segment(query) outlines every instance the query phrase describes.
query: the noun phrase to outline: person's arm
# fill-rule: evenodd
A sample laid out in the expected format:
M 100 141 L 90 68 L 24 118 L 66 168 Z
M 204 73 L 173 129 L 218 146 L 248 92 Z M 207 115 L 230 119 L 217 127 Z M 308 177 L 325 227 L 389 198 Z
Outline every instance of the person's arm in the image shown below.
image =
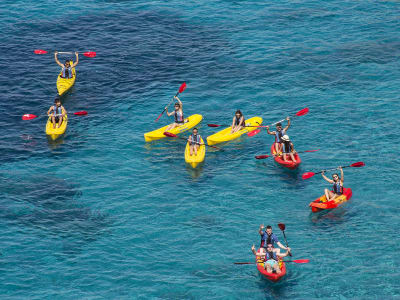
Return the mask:
M 63 63 L 62 65 L 61 63 L 58 59 L 57 54 L 58 56 L 58 52 L 57 51 L 53 54 L 55 55 L 55 60 L 56 62 L 60 67 L 64 67 Z
M 288 256 L 291 250 L 291 249 L 292 248 L 288 247 L 286 252 L 284 253 L 283 254 L 277 251 L 276 255 L 281 258 Z
M 47 114 L 49 116 L 50 116 L 50 112 L 54 109 L 53 106 L 51 106 L 48 111 Z
M 67 113 L 66 109 L 62 106 L 62 117 L 64 117 Z
M 286 119 L 288 122 L 287 126 L 284 128 L 285 133 L 290 127 L 291 123 L 291 122 L 289 117 L 286 118 Z
M 277 240 L 277 245 L 281 248 L 286 250 L 288 248 L 286 247 L 281 243 L 278 241 Z
M 166 112 L 168 116 L 170 116 L 174 114 L 174 112 L 169 113 L 168 111 L 168 107 L 165 107 Z
M 235 126 L 235 117 L 233 117 L 232 122 L 231 128 L 233 129 Z
M 253 244 L 251 249 L 254 255 L 256 255 L 255 246 L 254 244 Z
M 245 126 L 244 117 L 243 115 L 240 120 L 239 126 L 240 126 L 244 127 Z
M 343 187 L 344 177 L 343 168 L 341 167 L 339 167 L 341 174 L 341 184 Z
M 330 183 L 334 183 L 334 181 L 330 179 L 323 174 L 326 172 L 322 171 L 321 174 L 324 179 L 328 182 Z
M 190 135 L 188 139 L 189 144 L 192 140 L 192 135 Z
M 261 224 L 259 228 L 259 233 L 262 237 L 263 235 L 264 224 Z
M 180 105 L 180 110 L 183 111 L 183 106 L 181 100 L 176 96 L 174 96 L 174 99 L 176 99 Z
M 74 62 L 71 67 L 72 68 L 76 67 L 76 65 L 77 65 L 79 61 L 79 57 L 78 52 L 75 52 L 76 58 L 75 64 Z
M 274 131 L 271 132 L 269 129 L 269 126 L 266 126 L 267 132 L 267 133 L 271 135 L 275 135 L 277 133 Z

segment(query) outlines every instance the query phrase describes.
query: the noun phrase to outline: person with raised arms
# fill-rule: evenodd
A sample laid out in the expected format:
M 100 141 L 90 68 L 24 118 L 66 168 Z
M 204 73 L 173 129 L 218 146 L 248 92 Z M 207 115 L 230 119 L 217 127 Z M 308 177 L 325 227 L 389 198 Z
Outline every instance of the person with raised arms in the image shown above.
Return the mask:
M 52 122 L 53 124 L 53 128 L 56 128 L 56 124 L 58 125 L 58 129 L 61 125 L 63 121 L 64 116 L 68 113 L 67 112 L 63 106 L 62 107 L 61 102 L 59 98 L 56 98 L 54 102 L 54 105 L 50 107 L 47 113 L 48 116 L 51 117 Z
M 279 260 L 283 258 L 284 257 L 288 256 L 291 249 L 288 246 L 286 253 L 281 253 L 279 248 L 274 248 L 272 243 L 268 243 L 265 250 L 262 246 L 256 253 L 254 243 L 251 249 L 253 253 L 256 257 L 256 262 L 258 263 L 262 263 L 264 264 L 264 268 L 268 273 L 272 273 L 275 271 L 278 275 L 279 273 L 280 275 L 281 271 L 279 264 Z
M 272 231 L 272 226 L 268 225 L 265 230 L 266 231 L 263 231 L 264 227 L 264 224 L 261 224 L 259 228 L 259 233 L 261 237 L 260 249 L 261 248 L 266 246 L 264 245 L 271 244 L 275 247 L 275 243 L 281 248 L 286 250 L 288 248 L 281 244 L 276 236 Z
M 285 134 L 281 139 L 282 140 L 281 147 L 283 156 L 283 160 L 286 162 L 288 161 L 288 157 L 287 156 L 289 155 L 291 159 L 295 164 L 296 162 L 296 160 L 294 156 L 296 153 L 296 151 L 293 144 L 290 140 L 289 136 Z
M 197 128 L 193 128 L 192 134 L 189 136 L 188 141 L 190 148 L 190 156 L 194 155 L 192 154 L 194 153 L 196 157 L 197 156 L 197 152 L 200 146 L 201 142 L 201 137 L 198 133 L 198 129 Z
M 166 112 L 168 116 L 170 116 L 174 115 L 174 123 L 170 125 L 166 128 L 166 131 L 168 131 L 176 127 L 180 126 L 184 124 L 184 116 L 182 107 L 182 103 L 180 99 L 176 96 L 174 96 L 174 99 L 178 101 L 174 104 L 174 111 L 172 112 L 168 112 L 168 107 L 165 107 Z
M 276 126 L 276 131 L 272 131 L 272 133 L 269 129 L 269 126 L 266 126 L 267 132 L 270 135 L 274 135 L 275 137 L 275 151 L 277 155 L 281 152 L 281 148 L 282 138 L 286 133 L 288 129 L 289 129 L 291 124 L 290 119 L 288 116 L 286 119 L 288 122 L 287 126 L 283 129 L 282 130 L 282 125 L 281 123 L 277 123 Z
M 245 119 L 241 111 L 239 110 L 238 109 L 235 113 L 235 115 L 233 118 L 231 128 L 231 133 L 233 133 L 237 132 L 243 128 L 244 128 L 245 124 Z
M 336 173 L 332 175 L 332 180 L 325 176 L 325 171 L 321 172 L 322 177 L 328 182 L 332 184 L 333 184 L 333 192 L 328 189 L 325 189 L 325 194 L 327 202 L 328 201 L 330 201 L 343 194 L 343 183 L 344 177 L 343 168 L 339 166 L 339 169 L 341 173 L 341 177 L 339 179 L 339 175 Z
M 76 60 L 72 65 L 70 65 L 70 61 L 69 59 L 65 61 L 64 66 L 58 59 L 58 53 L 56 50 L 55 55 L 55 60 L 58 65 L 62 68 L 61 77 L 62 78 L 70 79 L 73 78 L 73 74 L 72 69 L 77 66 L 77 65 L 79 61 L 79 57 L 78 52 L 75 52 Z

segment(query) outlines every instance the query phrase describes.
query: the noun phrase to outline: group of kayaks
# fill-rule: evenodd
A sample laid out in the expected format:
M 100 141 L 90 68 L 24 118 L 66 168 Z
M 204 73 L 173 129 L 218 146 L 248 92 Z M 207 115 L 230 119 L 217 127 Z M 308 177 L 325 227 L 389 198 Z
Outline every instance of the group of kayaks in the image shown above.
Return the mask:
M 63 119 L 63 120 L 63 121 L 60 127 L 53 128 L 51 117 L 49 117 L 46 124 L 45 131 L 47 135 L 50 139 L 54 141 L 55 140 L 65 133 L 68 123 L 68 117 L 66 113 Z M 76 78 L 76 72 L 75 68 L 72 68 L 73 77 L 69 79 L 70 78 L 62 78 L 62 70 L 60 73 L 57 78 L 57 84 L 56 82 L 58 94 L 60 97 L 67 93 L 72 87 L 74 85 Z M 71 65 L 72 65 L 73 61 L 70 61 Z

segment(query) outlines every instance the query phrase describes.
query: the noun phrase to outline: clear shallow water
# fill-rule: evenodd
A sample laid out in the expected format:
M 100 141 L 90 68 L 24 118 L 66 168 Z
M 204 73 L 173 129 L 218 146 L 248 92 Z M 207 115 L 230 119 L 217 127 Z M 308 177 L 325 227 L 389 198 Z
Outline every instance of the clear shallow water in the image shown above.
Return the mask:
M 212 1 L 208 3 L 180 1 L 141 1 L 51 2 L 4 1 L 0 4 L 1 30 L 0 173 L 1 295 L 8 298 L 108 298 L 219 299 L 226 298 L 293 299 L 400 298 L 398 244 L 399 212 L 397 175 L 399 167 L 398 150 L 399 139 L 398 104 L 400 31 L 398 2 L 346 2 L 332 1 L 278 2 L 263 4 L 256 1 Z M 248 116 L 261 115 L 268 124 L 307 106 L 311 113 L 294 121 L 290 133 L 298 150 L 321 149 L 318 153 L 302 154 L 303 163 L 299 172 L 287 172 L 268 160 L 256 161 L 254 155 L 268 153 L 272 138 L 263 133 L 251 138 L 244 137 L 223 146 L 224 152 L 208 151 L 204 167 L 195 171 L 186 168 L 183 157 L 184 141 L 168 140 L 145 144 L 142 134 L 170 121 L 165 116 L 156 124 L 155 119 L 183 80 L 189 85 L 182 95 L 186 115 L 201 113 L 205 118 L 199 132 L 205 136 L 216 132 L 205 123 L 228 123 L 238 107 Z M 71 117 L 66 136 L 58 143 L 49 143 L 44 133 L 45 118 L 24 122 L 19 119 L 23 113 L 45 113 L 56 94 L 55 80 L 59 70 L 52 56 L 34 56 L 33 48 L 50 50 L 94 50 L 99 54 L 95 59 L 81 58 L 76 85 L 63 101 L 68 111 L 88 110 L 88 117 Z M 257 230 L 260 223 L 275 225 L 275 232 L 282 239 L 276 224 L 284 221 L 289 242 L 296 258 L 309 258 L 312 262 L 304 265 L 288 264 L 288 275 L 283 282 L 273 286 L 259 276 L 254 266 L 235 266 L 233 261 L 254 261 L 249 247 L 259 241 Z M 299 176 L 306 171 L 365 161 L 364 169 L 345 169 L 345 185 L 353 189 L 353 199 L 339 209 L 323 215 L 311 216 L 308 203 L 320 195 L 326 185 L 319 176 L 304 182 Z

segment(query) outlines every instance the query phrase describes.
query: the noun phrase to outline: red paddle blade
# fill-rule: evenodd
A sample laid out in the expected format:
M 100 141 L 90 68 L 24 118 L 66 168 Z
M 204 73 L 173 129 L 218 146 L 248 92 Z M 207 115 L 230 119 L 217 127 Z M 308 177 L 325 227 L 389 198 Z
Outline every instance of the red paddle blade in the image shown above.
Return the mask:
M 254 130 L 249 132 L 246 134 L 250 137 L 254 136 L 260 132 L 262 130 L 260 129 L 256 129 Z
M 212 124 L 207 124 L 207 126 L 212 127 L 219 127 L 222 125 Z
M 186 83 L 184 83 L 186 82 L 182 83 L 179 89 L 179 93 L 182 93 L 186 88 Z
M 259 155 L 254 157 L 257 159 L 264 159 L 270 157 L 270 155 Z
M 37 116 L 33 114 L 25 114 L 22 116 L 22 120 L 30 120 L 36 118 Z
M 309 108 L 305 108 L 301 110 L 296 113 L 296 116 L 301 116 L 305 115 L 309 112 Z
M 315 152 L 320 150 L 321 149 L 317 149 L 315 150 L 307 150 L 303 152 Z
M 365 163 L 363 162 L 357 162 L 352 164 L 351 163 L 350 167 L 361 167 L 365 166 Z
M 74 112 L 74 115 L 86 115 L 89 113 L 86 111 L 81 111 L 77 112 Z
M 307 179 L 312 177 L 316 174 L 313 172 L 307 172 L 302 175 L 302 179 Z
M 292 260 L 293 262 L 298 263 L 308 263 L 309 261 L 309 259 L 300 259 L 298 260 Z
M 174 134 L 169 132 L 164 132 L 164 135 L 170 137 L 176 137 L 178 136 Z
M 33 51 L 35 52 L 33 53 L 38 54 L 47 54 L 48 52 L 44 50 L 38 49 Z
M 91 58 L 96 57 L 96 52 L 90 51 L 83 53 L 84 56 L 89 57 Z
M 285 229 L 285 224 L 281 223 L 279 223 L 278 226 L 283 232 Z
M 158 116 L 158 118 L 154 121 L 157 122 L 159 120 L 162 115 L 164 111 Z

